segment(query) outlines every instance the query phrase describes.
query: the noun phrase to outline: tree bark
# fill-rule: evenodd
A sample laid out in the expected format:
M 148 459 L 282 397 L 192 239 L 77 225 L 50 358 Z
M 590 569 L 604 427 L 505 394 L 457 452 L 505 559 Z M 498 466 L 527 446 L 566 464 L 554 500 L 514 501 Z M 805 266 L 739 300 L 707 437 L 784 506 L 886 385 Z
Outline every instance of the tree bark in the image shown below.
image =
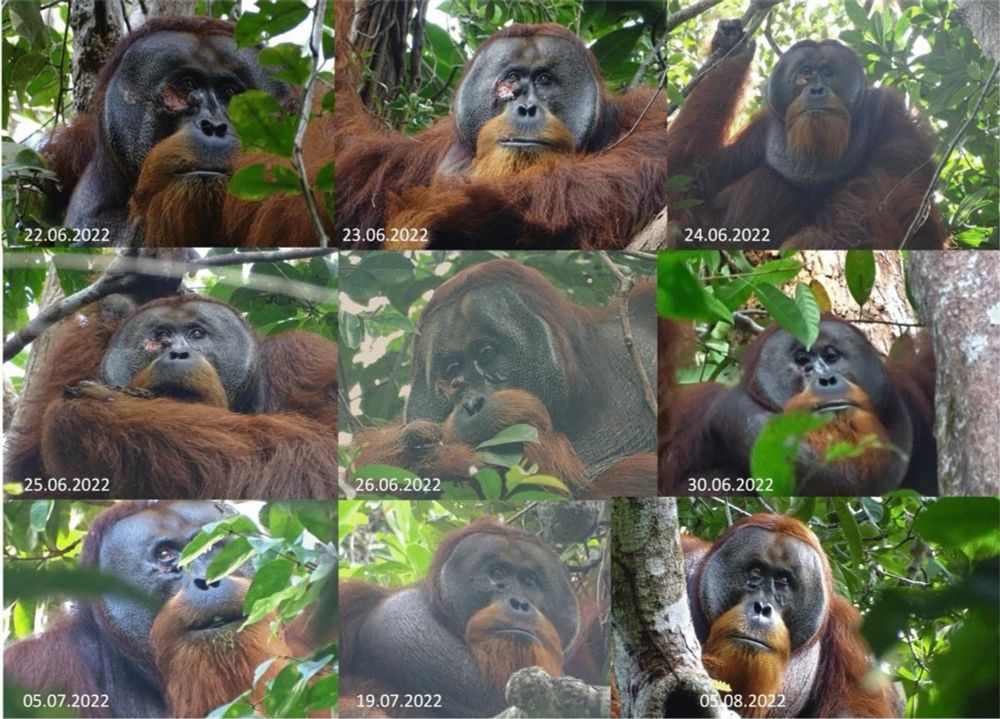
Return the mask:
M 120 3 L 101 0 L 75 0 L 71 4 L 69 23 L 73 33 L 72 77 L 73 81 L 73 107 L 78 114 L 86 112 L 90 109 L 94 83 L 100 69 L 123 33 L 124 20 Z
M 1000 393 L 1000 313 L 996 296 L 1000 260 L 996 252 L 950 251 L 921 251 L 911 253 L 909 263 L 912 293 L 923 317 L 930 327 L 936 361 L 935 433 L 938 445 L 938 476 L 942 495 L 996 496 L 1000 491 L 1000 415 L 997 404 Z
M 859 322 L 858 326 L 877 350 L 887 355 L 897 337 L 908 332 L 911 328 L 905 326 L 918 324 L 918 320 L 906 294 L 902 256 L 897 252 L 874 251 L 876 269 L 875 282 L 868 300 L 860 308 L 848 289 L 846 273 L 846 252 L 822 251 L 799 253 L 795 258 L 803 263 L 803 269 L 793 283 L 802 283 L 819 282 L 830 299 L 832 313 L 844 319 Z M 893 321 L 903 326 L 895 326 Z
M 32 381 L 36 368 L 44 366 L 47 360 L 53 337 L 53 333 L 44 333 L 32 343 L 31 352 L 25 364 L 24 376 L 19 397 L 15 394 L 4 396 L 5 405 L 4 414 L 6 432 L 4 438 L 6 444 L 12 444 L 25 429 L 23 425 L 23 408 L 33 402 L 40 391 Z M 62 290 L 54 263 L 50 262 L 48 266 L 39 306 L 44 307 L 60 302 L 66 296 Z M 11 481 L 19 481 L 24 478 L 7 478 Z
M 612 649 L 620 717 L 721 717 L 731 715 L 722 705 L 701 663 L 701 647 L 695 635 L 688 604 L 678 525 L 677 505 L 674 498 L 620 498 L 612 501 Z M 704 696 L 716 701 L 703 701 Z
M 366 106 L 371 108 L 375 99 L 384 102 L 391 100 L 400 86 L 409 85 L 411 91 L 416 89 L 415 82 L 419 74 L 420 50 L 423 40 L 423 19 L 427 3 L 414 0 L 401 0 L 396 2 L 367 3 L 355 2 L 356 9 L 350 35 L 352 45 L 356 48 L 359 57 L 370 58 L 364 76 L 364 84 L 359 90 L 359 95 Z M 406 40 L 409 33 L 413 35 L 414 47 L 410 54 L 411 83 L 405 83 L 407 47 Z

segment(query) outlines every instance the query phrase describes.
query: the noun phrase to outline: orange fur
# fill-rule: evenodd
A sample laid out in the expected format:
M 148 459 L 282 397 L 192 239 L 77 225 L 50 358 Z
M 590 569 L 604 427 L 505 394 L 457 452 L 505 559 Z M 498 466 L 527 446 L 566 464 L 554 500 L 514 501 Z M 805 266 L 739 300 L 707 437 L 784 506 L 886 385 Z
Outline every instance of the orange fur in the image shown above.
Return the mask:
M 780 693 L 785 671 L 791 654 L 789 633 L 784 624 L 778 619 L 771 633 L 764 639 L 772 648 L 771 652 L 754 650 L 731 640 L 732 634 L 747 634 L 743 605 L 739 603 L 719 617 L 711 627 L 710 635 L 703 649 L 702 660 L 711 678 L 729 683 L 733 693 L 744 695 L 776 695 Z M 765 717 L 768 708 L 766 702 L 757 702 L 753 707 L 747 700 L 741 703 L 741 717 Z
M 567 127 L 554 114 L 547 115 L 545 126 L 534 139 L 548 144 L 547 148 L 538 147 L 528 150 L 524 149 L 514 150 L 503 147 L 500 143 L 509 135 L 508 123 L 505 113 L 493 118 L 485 124 L 477 137 L 477 146 L 476 155 L 473 161 L 473 175 L 477 177 L 505 177 L 522 172 L 541 163 L 557 159 L 561 156 L 572 154 L 574 149 L 574 139 Z
M 159 142 L 147 155 L 129 205 L 130 223 L 137 223 L 142 229 L 145 247 L 158 247 L 213 246 L 219 244 L 221 225 L 219 210 L 226 195 L 227 175 L 220 175 L 206 178 L 181 175 L 200 168 L 199 159 L 189 146 L 189 130 L 183 130 Z
M 496 634 L 497 630 L 516 626 L 496 605 L 490 605 L 477 612 L 469 621 L 466 627 L 465 638 L 477 661 L 483 674 L 499 689 L 503 689 L 514 672 L 525 667 L 538 666 L 554 677 L 562 675 L 563 655 L 559 634 L 550 621 L 540 614 L 538 623 L 517 625 L 521 629 L 532 632 L 538 639 L 532 642 Z
M 212 366 L 203 356 L 198 356 L 198 369 L 185 373 L 181 379 L 182 387 L 172 383 L 170 397 L 177 399 L 176 389 L 182 389 L 190 395 L 185 401 L 195 402 L 217 407 L 228 408 L 229 402 L 227 395 L 215 370 Z M 151 363 L 141 370 L 133 378 L 129 386 L 152 391 L 155 395 L 160 385 L 155 372 L 158 360 Z
M 846 442 L 857 444 L 873 436 L 884 446 L 890 443 L 888 432 L 873 409 L 870 399 L 863 389 L 851 384 L 845 398 L 857 406 L 855 410 L 837 412 L 833 420 L 825 425 L 806 434 L 804 440 L 819 457 L 825 456 L 828 448 L 836 442 Z M 886 468 L 891 458 L 891 450 L 876 447 L 867 450 L 860 457 L 847 457 L 837 460 L 835 464 L 863 469 L 863 475 L 875 476 Z M 793 397 L 784 407 L 784 411 L 814 411 L 818 399 L 807 390 Z
M 809 111 L 804 99 L 801 95 L 788 106 L 785 117 L 787 132 L 787 141 L 790 148 L 808 157 L 820 160 L 828 165 L 833 165 L 838 162 L 846 149 L 850 138 L 851 117 L 847 108 L 841 100 L 831 92 L 827 107 L 822 111 Z
M 522 390 L 504 389 L 491 394 L 481 412 L 486 419 L 473 437 L 457 437 L 455 425 L 458 408 L 441 424 L 424 420 L 413 421 L 405 425 L 365 431 L 359 434 L 357 442 L 362 449 L 353 465 L 358 468 L 372 464 L 386 464 L 412 470 L 418 477 L 435 477 L 454 482 L 463 482 L 487 463 L 474 447 L 509 426 L 528 423 L 539 431 L 538 442 L 524 443 L 524 459 L 528 465 L 537 465 L 539 473 L 560 478 L 572 491 L 587 486 L 586 470 L 570 442 L 563 434 L 553 431 L 551 419 L 543 403 L 536 396 Z
M 587 489 L 581 496 L 585 498 L 598 498 L 652 496 L 657 496 L 658 462 L 656 453 L 649 452 L 631 455 L 619 461 L 603 472 Z
M 203 638 L 190 628 L 207 618 L 183 602 L 184 596 L 179 594 L 170 599 L 157 616 L 150 635 L 157 666 L 164 678 L 165 692 L 172 715 L 180 717 L 201 717 L 252 686 L 256 666 L 272 657 L 288 657 L 291 652 L 280 637 L 273 636 L 265 620 L 236 632 L 235 625 L 231 631 L 219 630 Z M 273 663 L 254 688 L 253 701 L 263 699 L 263 684 L 279 672 L 285 663 L 279 660 Z M 232 577 L 233 581 L 239 581 L 249 587 L 250 579 Z M 233 612 L 241 612 L 242 606 L 233 606 Z

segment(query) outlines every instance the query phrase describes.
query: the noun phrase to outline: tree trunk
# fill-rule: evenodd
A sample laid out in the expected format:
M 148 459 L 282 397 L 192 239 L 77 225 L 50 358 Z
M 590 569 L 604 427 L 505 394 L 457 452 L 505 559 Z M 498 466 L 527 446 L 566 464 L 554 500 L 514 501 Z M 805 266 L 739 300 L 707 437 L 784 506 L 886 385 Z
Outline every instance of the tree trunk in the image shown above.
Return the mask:
M 1000 394 L 1000 322 L 996 296 L 1000 258 L 995 252 L 953 251 L 919 251 L 911 253 L 909 263 L 912 293 L 931 331 L 936 361 L 935 433 L 937 438 L 940 489 L 943 495 L 993 496 L 1000 493 L 1000 420 L 996 401 Z
M 9 444 L 14 442 L 23 429 L 22 424 L 22 408 L 34 401 L 38 391 L 32 381 L 36 369 L 45 365 L 52 343 L 54 333 L 45 332 L 32 343 L 25 367 L 20 397 L 13 394 L 9 397 L 4 393 L 5 408 L 4 412 L 6 433 L 5 442 Z M 41 297 L 39 307 L 46 307 L 63 299 L 65 295 L 61 287 L 54 262 L 49 262 Z M 22 481 L 24 477 L 8 478 L 9 481 Z
M 612 648 L 619 715 L 625 717 L 720 717 L 728 715 L 701 664 L 700 645 L 695 634 L 689 609 L 678 525 L 677 505 L 674 498 L 620 498 L 612 501 Z M 705 696 L 716 701 L 704 701 Z
M 75 0 L 71 5 L 69 23 L 73 33 L 73 50 L 72 65 L 73 87 L 73 105 L 77 114 L 86 112 L 90 109 L 93 87 L 98 73 L 114 46 L 121 37 L 124 20 L 122 14 L 121 3 L 98 0 Z
M 352 45 L 356 48 L 359 57 L 370 58 L 363 85 L 359 90 L 359 95 L 366 106 L 371 108 L 375 99 L 384 102 L 391 100 L 400 86 L 406 86 L 412 91 L 419 76 L 419 67 L 423 36 L 423 20 L 427 3 L 414 0 L 401 0 L 397 2 L 365 3 L 355 2 L 357 10 L 354 16 L 350 36 Z M 406 40 L 408 35 L 412 35 L 415 45 L 410 51 L 410 82 L 405 82 L 407 49 Z
M 789 287 L 797 283 L 819 282 L 830 299 L 830 311 L 843 319 L 858 322 L 858 326 L 877 350 L 887 355 L 895 338 L 911 329 L 906 325 L 915 325 L 918 321 L 906 295 L 902 257 L 899 252 L 874 251 L 876 272 L 875 282 L 868 300 L 860 307 L 851 294 L 847 284 L 846 267 L 847 252 L 841 251 L 800 252 L 796 257 L 803 265 L 803 269 Z M 893 322 L 902 324 L 897 327 Z

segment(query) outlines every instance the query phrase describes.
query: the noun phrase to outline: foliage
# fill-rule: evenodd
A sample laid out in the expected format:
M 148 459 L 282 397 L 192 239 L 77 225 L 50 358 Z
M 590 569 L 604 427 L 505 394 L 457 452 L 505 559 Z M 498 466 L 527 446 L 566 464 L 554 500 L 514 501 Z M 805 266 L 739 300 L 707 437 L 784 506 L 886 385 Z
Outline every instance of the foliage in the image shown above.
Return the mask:
M 43 6 L 37 2 L 24 1 L 3 4 L 3 88 L 0 97 L 0 123 L 3 129 L 2 222 L 5 244 L 26 241 L 25 229 L 58 227 L 61 217 L 56 180 L 38 151 L 51 131 L 72 118 L 73 90 L 72 63 L 75 41 L 68 22 L 69 2 L 58 2 Z M 301 0 L 258 0 L 256 12 L 241 11 L 241 4 L 232 0 L 200 1 L 195 13 L 236 22 L 235 37 L 241 48 L 266 43 L 258 61 L 270 70 L 275 78 L 301 88 L 310 74 L 312 62 L 306 42 L 273 42 L 274 37 L 299 28 L 307 38 L 312 21 L 312 3 Z M 247 150 L 262 150 L 280 158 L 291 158 L 299 112 L 283 108 L 266 92 L 248 92 L 233 100 L 230 117 Z M 255 164 L 242 169 L 230 183 L 231 192 L 244 199 L 259 200 L 274 194 L 296 194 L 301 192 L 300 182 L 290 167 L 275 167 L 265 172 L 264 166 Z M 323 37 L 323 55 L 332 59 L 332 28 Z M 317 180 L 317 188 L 332 195 L 332 187 Z M 332 85 L 332 75 L 323 72 L 321 76 Z M 332 175 L 332 162 L 324 174 Z M 331 16 L 334 2 L 329 3 Z
M 606 516 L 580 541 L 562 542 L 553 540 L 548 531 L 552 525 L 544 514 L 538 511 L 539 505 L 509 502 L 421 501 L 351 501 L 340 501 L 339 533 L 340 559 L 338 572 L 340 580 L 364 580 L 391 587 L 407 586 L 425 578 L 430 568 L 434 552 L 445 536 L 452 531 L 466 526 L 476 518 L 486 516 L 522 527 L 540 536 L 557 550 L 567 565 L 588 568 L 594 566 L 604 554 L 608 537 Z M 571 572 L 575 581 L 583 582 L 585 572 Z
M 426 128 L 433 120 L 448 114 L 452 95 L 461 76 L 462 69 L 482 42 L 500 28 L 511 23 L 553 23 L 572 29 L 594 53 L 609 88 L 615 90 L 627 88 L 638 80 L 639 84 L 658 85 L 666 70 L 666 59 L 662 48 L 653 50 L 664 33 L 666 17 L 662 0 L 632 0 L 628 2 L 601 0 L 546 0 L 542 2 L 524 2 L 520 0 L 438 0 L 436 9 L 450 18 L 447 28 L 429 20 L 425 23 L 422 50 L 417 77 L 400 85 L 385 106 L 377 109 L 378 114 L 392 118 L 393 126 L 413 132 Z M 419 88 L 411 93 L 410 87 Z
M 203 527 L 182 552 L 181 563 L 189 562 L 224 538 L 229 544 L 213 558 L 207 569 L 215 579 L 226 575 L 248 561 L 257 572 L 246 596 L 245 611 L 251 623 L 273 614 L 272 630 L 291 622 L 312 606 L 323 603 L 335 578 L 332 557 L 337 508 L 335 502 L 296 502 L 238 503 L 241 513 Z M 4 609 L 9 619 L 5 641 L 21 639 L 49 627 L 67 599 L 92 599 L 94 594 L 81 590 L 81 578 L 86 589 L 89 573 L 76 566 L 88 525 L 108 503 L 60 500 L 6 501 L 4 505 L 5 590 Z M 249 690 L 209 715 L 221 717 L 254 716 L 299 717 L 334 706 L 336 695 L 336 676 L 320 674 L 329 671 L 335 646 L 318 649 L 311 657 L 292 660 L 268 682 L 263 701 L 253 704 Z M 28 716 L 20 704 L 16 709 L 17 716 Z M 107 586 L 114 587 L 113 578 L 102 578 Z M 41 597 L 36 586 L 46 587 Z
M 682 531 L 711 539 L 745 513 L 772 511 L 797 517 L 815 532 L 831 561 L 837 591 L 867 616 L 862 630 L 876 656 L 892 667 L 893 680 L 901 683 L 906 699 L 905 716 L 932 717 L 992 716 L 1000 702 L 1000 651 L 996 640 L 1000 626 L 1000 531 L 997 524 L 1000 501 L 993 497 L 921 499 L 908 492 L 897 492 L 884 497 L 766 499 L 678 500 Z
M 695 322 L 701 327 L 697 365 L 678 372 L 680 383 L 712 381 L 735 385 L 740 379 L 740 360 L 749 340 L 738 328 L 737 314 L 764 327 L 774 322 L 793 335 L 806 347 L 810 347 L 818 336 L 822 314 L 832 310 L 829 294 L 818 279 L 788 287 L 803 268 L 795 250 L 784 250 L 776 253 L 777 258 L 762 262 L 742 252 L 690 251 L 658 252 L 658 311 L 662 316 Z M 794 488 L 795 460 L 800 442 L 805 435 L 830 421 L 828 416 L 805 413 L 787 413 L 772 418 L 757 438 L 751 454 L 752 476 L 772 478 L 771 491 L 778 496 L 791 495 Z M 876 263 L 872 251 L 847 251 L 844 263 L 844 279 L 851 296 L 861 309 L 868 301 L 875 285 Z M 858 454 L 874 447 L 890 447 L 879 443 L 873 435 L 855 445 L 839 441 L 828 452 L 827 461 Z
M 262 336 L 293 330 L 312 332 L 337 341 L 337 316 L 339 305 L 337 290 L 337 255 L 330 255 L 304 259 L 240 264 L 202 269 L 185 280 L 187 289 L 230 303 L 244 314 L 251 326 Z M 4 252 L 3 293 L 3 332 L 6 337 L 21 328 L 38 312 L 48 271 L 53 267 L 63 293 L 67 296 L 89 286 L 117 253 L 111 250 L 47 248 L 42 249 L 9 249 Z M 11 362 L 22 371 L 30 353 L 22 352 Z M 240 250 L 217 248 L 206 253 L 209 257 L 230 254 Z M 21 372 L 8 373 L 19 390 Z
M 762 106 L 765 79 L 778 60 L 776 49 L 785 50 L 799 39 L 837 38 L 859 53 L 868 76 L 877 86 L 888 87 L 902 94 L 916 115 L 929 123 L 937 139 L 936 163 L 972 112 L 994 65 L 980 50 L 968 28 L 957 17 L 955 3 L 944 0 L 925 0 L 909 3 L 877 3 L 877 10 L 859 0 L 833 0 L 823 3 L 782 2 L 772 9 L 764 30 L 755 36 L 757 48 L 750 85 L 750 100 L 741 123 Z M 995 81 L 944 166 L 939 186 L 938 207 L 961 247 L 998 247 L 998 218 L 1000 203 L 1000 160 L 996 151 L 1000 124 L 1000 91 Z M 724 0 L 711 10 L 675 28 L 668 43 L 669 79 L 667 87 L 670 104 L 682 104 L 681 92 L 703 63 L 717 20 L 742 17 L 749 4 L 743 0 Z M 677 0 L 668 0 L 668 10 L 673 13 L 689 3 Z
M 417 253 L 359 252 L 343 253 L 339 276 L 344 305 L 340 321 L 341 396 L 347 398 L 349 407 L 341 406 L 341 417 L 350 417 L 354 424 L 342 423 L 341 432 L 389 424 L 402 415 L 405 397 L 409 394 L 412 359 L 410 342 L 416 331 L 417 322 L 434 289 L 467 266 L 511 254 L 506 252 L 465 251 Z M 524 441 L 533 441 L 530 428 L 518 425 L 479 446 L 491 451 L 491 464 L 506 468 L 503 478 L 490 467 L 478 469 L 469 486 L 443 485 L 446 499 L 509 498 L 516 491 L 519 500 L 566 496 L 566 487 L 556 478 L 537 475 L 532 468 L 519 466 Z M 544 274 L 560 292 L 576 303 L 593 306 L 605 306 L 619 290 L 617 281 L 596 253 L 574 252 L 518 253 L 516 259 Z M 341 464 L 348 468 L 348 478 L 373 477 L 380 481 L 413 478 L 414 473 L 403 468 L 352 466 L 358 450 L 341 441 Z M 652 268 L 644 259 L 616 253 L 612 260 L 625 272 L 640 277 Z

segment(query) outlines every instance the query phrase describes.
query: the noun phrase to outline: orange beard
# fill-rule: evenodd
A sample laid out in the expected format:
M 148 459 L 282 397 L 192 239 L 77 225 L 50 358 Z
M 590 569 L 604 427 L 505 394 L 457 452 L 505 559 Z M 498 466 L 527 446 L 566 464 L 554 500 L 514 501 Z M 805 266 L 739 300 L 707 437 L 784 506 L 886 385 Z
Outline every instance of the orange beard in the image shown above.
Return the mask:
M 574 139 L 567 127 L 554 115 L 549 114 L 544 127 L 536 139 L 548 145 L 517 149 L 507 148 L 500 144 L 510 133 L 506 118 L 502 113 L 488 121 L 481 130 L 477 138 L 477 152 L 473 162 L 472 175 L 476 177 L 505 177 L 522 172 L 551 158 L 574 153 Z
M 769 636 L 765 640 L 772 647 L 771 651 L 757 651 L 732 641 L 729 636 L 735 632 L 744 633 L 743 605 L 736 605 L 718 618 L 712 626 L 709 637 L 703 649 L 702 660 L 706 670 L 712 678 L 729 684 L 733 693 L 743 696 L 752 695 L 778 695 L 781 691 L 784 673 L 790 657 L 790 641 L 787 629 L 779 620 Z M 758 701 L 752 706 L 745 700 L 739 714 L 746 719 L 764 717 L 769 710 L 767 701 Z
M 146 247 L 190 247 L 219 245 L 222 237 L 221 215 L 223 203 L 227 195 L 228 176 L 202 177 L 183 177 L 180 173 L 189 172 L 200 167 L 190 148 L 187 136 L 180 132 L 163 140 L 152 149 L 144 161 L 136 187 L 129 204 L 129 222 L 140 224 Z
M 785 119 L 787 131 L 786 140 L 788 147 L 795 152 L 828 166 L 832 166 L 839 161 L 847 147 L 850 137 L 850 114 L 842 101 L 831 93 L 830 100 L 824 112 L 806 112 L 805 101 L 800 97 L 791 103 L 787 109 Z
M 867 395 L 861 388 L 852 384 L 846 398 L 856 405 L 857 409 L 836 413 L 833 420 L 821 427 L 807 433 L 804 437 L 806 444 L 820 457 L 824 457 L 829 447 L 836 442 L 846 442 L 857 445 L 867 438 L 874 436 L 880 445 L 888 445 L 890 441 L 887 431 L 875 412 Z M 846 457 L 836 460 L 835 464 L 847 464 L 863 468 L 865 476 L 873 476 L 887 470 L 892 457 L 891 450 L 876 447 L 867 450 L 858 457 Z M 784 411 L 812 411 L 816 399 L 807 391 L 793 397 L 784 407 Z
M 187 401 L 223 408 L 229 408 L 229 400 L 216 371 L 204 357 L 200 357 L 198 361 L 198 367 L 184 376 L 180 385 L 175 387 L 163 388 L 165 396 L 170 396 L 170 390 L 174 389 L 180 394 L 184 394 Z M 151 362 L 148 366 L 138 372 L 133 379 L 130 386 L 147 390 L 160 395 L 160 386 L 155 375 L 154 368 L 155 362 Z
M 530 642 L 494 633 L 498 629 L 511 626 L 510 622 L 496 617 L 495 605 L 490 605 L 476 613 L 467 624 L 465 638 L 473 653 L 483 675 L 498 691 L 503 692 L 510 677 L 514 672 L 525 667 L 538 666 L 554 677 L 562 675 L 563 653 L 560 638 L 554 626 L 544 617 L 530 630 L 538 637 L 538 641 Z
M 272 657 L 288 657 L 291 652 L 281 638 L 272 636 L 267 618 L 239 632 L 221 630 L 213 636 L 193 637 L 188 631 L 192 620 L 176 597 L 167 603 L 157 616 L 150 636 L 157 666 L 164 680 L 165 695 L 171 717 L 204 717 L 210 711 L 230 701 L 248 689 L 253 689 L 252 697 L 255 702 L 263 698 L 265 683 L 282 669 L 285 663 L 280 660 L 273 663 L 254 687 L 254 673 L 258 665 Z

